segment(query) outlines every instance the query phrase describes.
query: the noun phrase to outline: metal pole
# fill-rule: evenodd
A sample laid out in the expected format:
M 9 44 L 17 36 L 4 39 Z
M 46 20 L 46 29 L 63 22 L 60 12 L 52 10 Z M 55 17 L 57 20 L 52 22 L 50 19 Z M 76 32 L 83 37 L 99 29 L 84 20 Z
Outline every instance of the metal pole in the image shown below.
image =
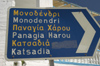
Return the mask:
M 54 66 L 54 60 L 49 60 L 49 66 Z

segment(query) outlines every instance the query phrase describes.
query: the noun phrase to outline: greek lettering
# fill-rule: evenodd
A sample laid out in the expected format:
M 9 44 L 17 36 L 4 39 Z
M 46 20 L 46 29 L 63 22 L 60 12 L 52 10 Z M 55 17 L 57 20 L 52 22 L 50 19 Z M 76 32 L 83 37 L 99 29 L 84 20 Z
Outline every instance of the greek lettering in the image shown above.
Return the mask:
M 18 17 L 18 12 L 20 11 L 16 10 L 18 11 L 14 10 L 14 14 L 12 15 L 17 15 Z
M 53 29 L 52 27 L 53 31 L 56 31 L 56 27 L 54 23 Z
M 31 46 L 31 42 L 29 42 L 28 41 L 27 46 Z
M 39 38 L 38 42 L 38 46 L 41 46 L 42 44 Z
M 17 42 L 17 46 L 22 46 L 21 43 L 22 42 Z
M 28 12 L 25 12 L 26 17 L 28 14 Z
M 12 40 L 12 46 L 16 46 L 16 42 L 15 44 L 16 40 Z
M 37 16 L 38 16 L 38 14 L 37 10 L 33 11 L 35 12 L 34 15 Z
M 50 46 L 50 44 L 48 40 L 48 38 L 45 44 L 46 46 Z
M 55 11 L 53 14 L 53 18 L 57 16 L 57 13 Z
M 30 12 L 26 11 L 27 12 L 16 10 L 14 10 L 13 13 L 14 17 L 15 15 L 18 16 L 42 16 L 40 17 L 45 16 L 46 17 L 47 16 L 55 18 L 56 17 L 60 17 L 60 16 L 59 12 L 54 12 L 52 13 L 49 9 L 48 12 L 43 12 L 41 9 L 39 12 L 36 10 Z
M 41 9 L 41 12 L 38 14 L 41 16 L 43 16 L 42 11 Z
M 20 14 L 20 16 L 23 16 L 23 11 L 21 11 Z
M 51 18 L 52 14 L 51 11 L 48 10 L 48 16 L 50 16 Z
M 48 25 L 48 31 L 51 30 L 52 30 L 51 27 L 53 25 Z
M 60 27 L 62 26 L 56 26 L 55 24 L 53 25 L 48 25 L 48 31 L 58 31 L 56 32 L 63 31 L 70 31 L 70 27 L 64 27 L 66 26 Z
M 22 41 L 12 40 L 12 46 L 20 46 L 18 47 L 23 46 L 30 46 L 28 47 L 33 46 L 50 46 L 50 43 L 48 39 L 46 39 L 48 40 L 44 42 L 44 40 L 42 43 L 40 39 L 36 40 L 38 41 L 32 41 L 34 42 L 28 41 L 29 42 L 26 41 Z
M 33 12 L 30 12 L 29 15 L 32 16 L 33 16 Z

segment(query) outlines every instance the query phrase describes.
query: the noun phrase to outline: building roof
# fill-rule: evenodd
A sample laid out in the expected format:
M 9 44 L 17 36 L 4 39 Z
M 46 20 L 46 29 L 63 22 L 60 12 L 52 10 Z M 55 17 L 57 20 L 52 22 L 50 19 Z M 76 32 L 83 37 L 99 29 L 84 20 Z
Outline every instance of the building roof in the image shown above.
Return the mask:
M 53 5 L 54 5 L 54 7 L 84 7 L 84 6 L 81 6 L 77 4 L 72 2 L 71 1 L 73 1 L 73 0 L 71 0 L 71 1 L 70 0 L 53 0 Z M 100 16 L 100 13 L 96 12 L 95 10 L 91 10 L 89 9 L 93 16 Z M 76 0 L 74 0 L 76 2 Z M 70 2 L 69 1 L 70 1 Z
M 100 13 L 100 7 L 99 9 L 100 5 L 100 0 L 62 0 L 65 1 L 79 5 L 83 7 L 86 7 L 91 10 L 96 12 Z

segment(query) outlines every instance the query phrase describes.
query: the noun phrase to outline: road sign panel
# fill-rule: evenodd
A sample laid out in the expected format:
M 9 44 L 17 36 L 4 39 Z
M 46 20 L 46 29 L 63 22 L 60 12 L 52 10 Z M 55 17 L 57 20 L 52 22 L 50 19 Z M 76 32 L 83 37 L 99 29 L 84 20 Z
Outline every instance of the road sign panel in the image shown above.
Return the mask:
M 38 8 L 10 8 L 9 10 L 8 21 L 7 36 L 6 51 L 5 56 L 6 54 L 7 60 L 12 60 L 31 59 L 52 59 L 65 58 L 65 57 L 69 58 L 76 57 L 74 58 L 81 57 L 90 57 L 94 55 L 94 52 L 99 42 L 99 32 L 100 34 L 99 27 L 100 27 L 99 25 L 89 13 L 87 9 L 88 8 L 68 8 L 70 9 L 62 8 L 48 8 L 44 9 Z

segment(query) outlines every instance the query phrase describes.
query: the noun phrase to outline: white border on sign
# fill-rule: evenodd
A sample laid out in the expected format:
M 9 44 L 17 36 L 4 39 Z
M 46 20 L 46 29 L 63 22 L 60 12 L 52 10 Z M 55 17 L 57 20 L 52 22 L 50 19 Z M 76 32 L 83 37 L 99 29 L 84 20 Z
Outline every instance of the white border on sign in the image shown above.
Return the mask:
M 9 22 L 9 10 L 12 8 L 21 8 L 19 7 L 9 7 L 7 11 L 7 20 L 6 33 L 6 40 L 5 44 L 6 42 L 5 49 L 5 59 L 8 61 L 15 61 L 28 60 L 51 60 L 64 59 L 78 59 L 82 58 L 80 59 L 89 58 L 93 58 L 95 55 L 98 48 L 100 42 L 100 38 L 99 37 L 98 42 L 94 53 L 93 56 L 85 56 L 79 57 L 81 56 L 77 57 L 53 57 L 49 58 L 51 57 L 47 58 L 22 58 L 24 59 L 19 58 L 15 59 L 11 58 L 13 59 L 8 59 L 7 56 L 7 50 L 8 42 L 7 44 L 8 40 L 8 36 Z M 100 25 L 99 24 L 92 15 L 89 11 L 87 7 L 72 7 L 74 8 L 70 7 L 66 8 L 67 7 L 60 7 L 62 8 L 56 7 L 58 8 L 52 7 L 47 8 L 45 7 L 40 8 L 38 7 L 39 8 L 35 7 L 37 8 L 26 8 L 29 9 L 86 9 L 91 16 L 98 26 L 100 29 Z

